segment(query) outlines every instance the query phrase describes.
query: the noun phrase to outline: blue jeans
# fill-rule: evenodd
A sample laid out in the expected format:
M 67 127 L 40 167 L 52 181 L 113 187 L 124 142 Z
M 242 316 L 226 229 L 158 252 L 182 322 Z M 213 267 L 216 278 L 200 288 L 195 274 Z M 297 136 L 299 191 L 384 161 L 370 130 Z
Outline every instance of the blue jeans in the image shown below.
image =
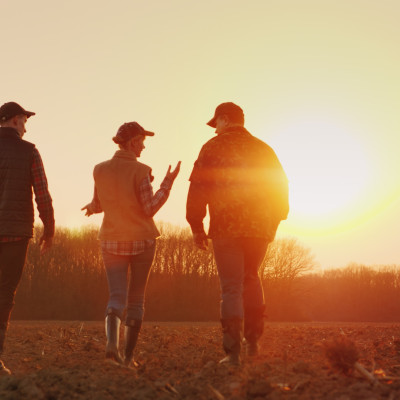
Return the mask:
M 267 239 L 255 238 L 224 238 L 212 240 L 215 259 L 219 276 L 221 289 L 221 306 L 220 311 L 222 319 L 229 319 L 236 318 L 243 319 L 245 311 L 254 309 L 264 306 L 264 294 L 260 279 L 258 274 L 259 268 L 265 256 L 269 242 Z
M 149 274 L 154 257 L 155 251 L 155 244 L 145 249 L 143 253 L 135 255 L 127 255 L 129 256 L 111 254 L 105 251 L 102 251 L 104 263 L 108 281 L 109 291 L 109 300 L 106 313 L 112 312 L 122 319 L 126 309 L 126 321 L 135 320 L 143 320 L 144 310 L 145 293 Z M 130 271 L 129 283 L 128 281 L 129 271 Z

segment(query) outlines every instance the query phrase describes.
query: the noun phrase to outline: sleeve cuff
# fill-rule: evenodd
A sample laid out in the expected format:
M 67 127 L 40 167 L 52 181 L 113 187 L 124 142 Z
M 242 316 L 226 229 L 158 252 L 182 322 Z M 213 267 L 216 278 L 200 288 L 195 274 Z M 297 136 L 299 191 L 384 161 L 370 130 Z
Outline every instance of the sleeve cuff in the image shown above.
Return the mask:
M 161 183 L 160 188 L 167 190 L 171 190 L 173 182 L 172 180 L 168 178 L 164 178 L 163 182 Z
M 190 223 L 190 225 L 193 235 L 194 233 L 199 234 L 206 234 L 205 229 L 204 231 L 204 226 L 202 222 L 198 222 L 200 223 Z

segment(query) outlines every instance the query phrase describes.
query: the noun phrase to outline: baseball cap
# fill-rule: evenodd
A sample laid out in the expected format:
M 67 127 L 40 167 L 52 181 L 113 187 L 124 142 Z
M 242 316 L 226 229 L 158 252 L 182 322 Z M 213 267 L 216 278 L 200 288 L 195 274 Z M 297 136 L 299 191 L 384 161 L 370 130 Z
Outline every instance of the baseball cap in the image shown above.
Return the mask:
M 214 115 L 214 117 L 206 124 L 214 128 L 216 127 L 216 120 L 219 116 L 223 115 L 227 115 L 229 117 L 233 120 L 245 121 L 244 120 L 244 115 L 243 110 L 239 106 L 232 102 L 224 102 L 226 103 L 222 103 L 216 107 Z
M 35 115 L 35 113 L 30 111 L 26 111 L 25 109 L 15 102 L 8 102 L 3 104 L 0 108 L 0 121 L 6 121 L 13 117 L 17 115 L 25 115 L 29 118 L 31 116 Z
M 154 132 L 151 132 L 146 130 L 140 125 L 136 122 L 127 122 L 120 126 L 115 137 L 113 138 L 114 142 L 118 143 L 122 143 L 127 141 L 135 136 L 141 135 L 148 136 L 154 136 Z

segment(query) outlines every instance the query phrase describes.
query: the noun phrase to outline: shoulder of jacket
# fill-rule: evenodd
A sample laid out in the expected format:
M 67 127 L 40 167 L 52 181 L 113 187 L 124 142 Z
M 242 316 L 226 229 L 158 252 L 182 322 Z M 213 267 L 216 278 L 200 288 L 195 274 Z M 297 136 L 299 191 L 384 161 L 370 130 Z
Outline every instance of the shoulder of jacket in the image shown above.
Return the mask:
M 202 149 L 212 146 L 214 143 L 218 142 L 218 136 L 216 136 L 212 138 L 207 141 L 207 142 L 203 144 Z
M 147 170 L 151 171 L 151 167 L 150 167 L 147 165 L 138 161 L 137 162 L 138 169 L 139 168 L 143 170 Z
M 95 165 L 94 169 L 100 168 L 101 166 L 109 164 L 111 160 L 107 160 L 103 161 Z
M 223 137 L 219 136 L 215 136 L 206 142 L 202 147 L 200 151 L 200 154 L 205 154 L 203 153 L 211 152 L 216 148 L 217 148 L 222 145 L 225 141 L 225 140 Z
M 99 163 L 94 166 L 93 171 L 94 174 L 100 170 L 101 169 L 105 167 L 110 164 L 111 160 L 106 160 L 104 161 Z
M 262 140 L 257 137 L 253 135 L 250 135 L 250 140 L 261 149 L 262 149 L 267 152 L 273 154 L 275 154 L 275 152 L 272 147 Z
M 27 141 L 23 139 L 21 141 L 23 144 L 24 145 L 27 147 L 34 148 L 36 148 L 35 144 L 31 142 Z

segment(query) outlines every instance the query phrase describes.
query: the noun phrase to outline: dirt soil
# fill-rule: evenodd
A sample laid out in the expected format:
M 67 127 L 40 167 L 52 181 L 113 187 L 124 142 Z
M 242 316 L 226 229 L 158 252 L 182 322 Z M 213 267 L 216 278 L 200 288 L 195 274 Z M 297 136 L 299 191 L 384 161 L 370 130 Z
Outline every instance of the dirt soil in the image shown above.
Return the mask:
M 103 322 L 32 322 L 12 321 L 6 343 L 6 349 L 2 358 L 14 374 L 0 377 L 0 400 L 39 399 L 88 399 L 92 400 L 125 399 L 325 399 L 347 400 L 400 399 L 400 324 L 294 324 L 266 323 L 264 336 L 261 341 L 261 354 L 253 360 L 243 358 L 242 368 L 221 366 L 217 361 L 223 357 L 220 327 L 215 323 L 145 323 L 134 355 L 140 366 L 131 370 L 104 360 L 105 337 Z M 359 362 L 376 377 L 377 383 L 371 383 L 356 371 L 352 371 L 347 375 L 333 368 L 324 353 L 324 343 L 344 335 L 355 342 L 360 354 Z

